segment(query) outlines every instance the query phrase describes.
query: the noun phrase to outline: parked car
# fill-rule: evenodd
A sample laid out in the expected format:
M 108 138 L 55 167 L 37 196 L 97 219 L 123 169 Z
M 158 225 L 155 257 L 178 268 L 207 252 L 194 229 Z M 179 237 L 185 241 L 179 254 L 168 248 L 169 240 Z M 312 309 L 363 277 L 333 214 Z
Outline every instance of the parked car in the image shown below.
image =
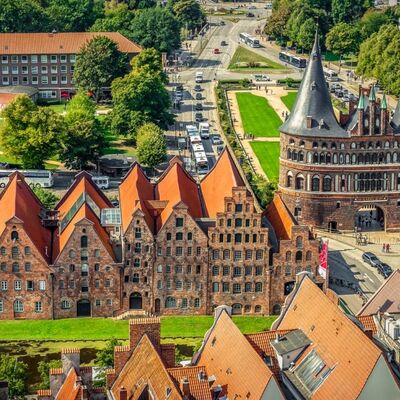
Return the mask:
M 196 113 L 195 116 L 195 120 L 196 122 L 200 122 L 203 121 L 203 114 L 201 113 Z
M 377 269 L 379 274 L 380 274 L 386 279 L 391 275 L 393 271 L 391 267 L 388 264 L 384 263 L 380 263 L 378 264 L 377 265 Z
M 252 13 L 250 12 L 246 14 L 246 17 L 252 17 L 256 16 Z
M 250 5 L 249 7 L 248 5 L 248 9 L 256 9 L 256 6 L 252 5 Z
M 182 83 L 178 83 L 176 87 L 177 92 L 178 91 L 182 91 L 183 89 L 183 84 Z
M 222 144 L 222 141 L 220 136 L 216 135 L 215 135 L 213 136 L 212 136 L 211 140 L 213 145 L 217 145 Z
M 220 54 L 220 49 L 218 48 L 214 48 L 213 50 L 213 54 Z
M 175 91 L 175 98 L 179 100 L 181 100 L 183 97 L 183 92 L 181 91 Z
M 202 91 L 202 89 L 201 85 L 197 84 L 198 85 L 195 85 L 194 89 L 197 93 L 198 92 Z
M 202 100 L 202 94 L 200 93 L 196 93 L 195 98 L 197 100 Z
M 378 267 L 377 266 L 380 262 L 380 261 L 376 255 L 371 252 L 364 252 L 362 256 L 363 261 L 369 264 L 374 267 Z
M 217 151 L 218 156 L 223 150 L 224 149 L 224 145 L 218 145 L 216 149 Z
M 220 45 L 222 46 L 226 46 L 227 44 L 227 42 L 225 41 L 221 41 Z
M 196 103 L 195 108 L 196 110 L 201 111 L 203 110 L 203 107 L 201 103 Z
M 221 26 L 224 26 L 225 25 L 225 21 L 221 20 L 220 23 Z

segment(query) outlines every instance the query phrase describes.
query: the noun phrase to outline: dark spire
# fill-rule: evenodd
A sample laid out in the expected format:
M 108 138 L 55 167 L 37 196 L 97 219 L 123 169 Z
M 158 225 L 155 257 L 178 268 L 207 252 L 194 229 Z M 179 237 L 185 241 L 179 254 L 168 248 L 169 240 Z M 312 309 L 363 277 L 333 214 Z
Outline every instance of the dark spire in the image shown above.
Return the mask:
M 349 135 L 337 122 L 332 105 L 328 88 L 325 80 L 321 57 L 319 41 L 318 27 L 317 27 L 314 44 L 295 103 L 289 117 L 280 128 L 282 132 L 295 135 L 305 136 L 328 137 L 348 137 Z
M 396 108 L 391 121 L 391 125 L 393 128 L 395 133 L 400 133 L 400 99 L 399 97 L 398 102 Z

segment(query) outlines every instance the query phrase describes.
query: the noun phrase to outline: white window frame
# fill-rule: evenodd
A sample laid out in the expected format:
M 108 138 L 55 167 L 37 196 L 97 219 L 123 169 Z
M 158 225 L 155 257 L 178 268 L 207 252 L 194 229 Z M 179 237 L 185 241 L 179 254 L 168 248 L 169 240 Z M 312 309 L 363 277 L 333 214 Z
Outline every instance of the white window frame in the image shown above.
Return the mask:
M 32 55 L 30 56 L 31 60 L 31 63 L 36 63 L 34 64 L 38 63 L 38 55 Z
M 14 283 L 14 289 L 17 291 L 21 291 L 22 289 L 22 281 L 20 280 L 15 280 Z
M 1 281 L 0 286 L 1 291 L 7 291 L 8 289 L 8 281 L 4 280 L 5 281 Z

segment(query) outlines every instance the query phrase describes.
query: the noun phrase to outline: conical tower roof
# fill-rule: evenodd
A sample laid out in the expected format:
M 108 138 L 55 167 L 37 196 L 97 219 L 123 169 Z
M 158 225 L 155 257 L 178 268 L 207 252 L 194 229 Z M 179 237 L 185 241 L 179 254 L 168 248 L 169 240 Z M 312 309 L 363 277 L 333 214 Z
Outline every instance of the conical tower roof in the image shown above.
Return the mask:
M 400 133 L 400 99 L 399 97 L 398 102 L 396 108 L 391 121 L 391 125 L 396 133 Z
M 348 137 L 349 135 L 337 122 L 332 105 L 328 88 L 325 80 L 321 57 L 319 42 L 318 29 L 317 30 L 315 40 L 311 55 L 293 108 L 288 118 L 280 128 L 282 132 L 295 135 L 304 136 L 327 137 Z M 307 117 L 311 117 L 311 127 L 307 127 Z
M 382 109 L 386 110 L 387 108 L 387 103 L 386 94 L 384 93 L 381 104 L 381 109 Z

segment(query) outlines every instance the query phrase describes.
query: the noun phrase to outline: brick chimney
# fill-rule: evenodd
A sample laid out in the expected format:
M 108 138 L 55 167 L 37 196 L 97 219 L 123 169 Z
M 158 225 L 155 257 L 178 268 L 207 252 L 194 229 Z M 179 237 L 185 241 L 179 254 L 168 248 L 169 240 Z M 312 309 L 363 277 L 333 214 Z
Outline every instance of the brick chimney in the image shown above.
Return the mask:
M 129 334 L 130 340 L 130 349 L 133 350 L 137 345 L 145 333 L 148 337 L 158 352 L 160 349 L 160 318 L 156 317 L 151 318 L 139 318 L 130 320 L 130 330 Z
M 88 394 L 88 390 L 87 386 L 82 386 L 81 391 L 81 400 L 88 400 L 89 396 Z
M 49 373 L 50 383 L 50 387 L 51 393 L 56 394 L 57 394 L 61 387 L 63 383 L 64 379 L 63 369 L 61 368 L 52 368 L 54 369 L 50 369 Z
M 175 344 L 161 344 L 161 356 L 164 363 L 167 368 L 172 368 L 176 366 L 175 351 Z
M 309 129 L 313 128 L 312 127 L 312 120 L 313 122 L 312 116 L 306 116 L 306 127 Z
M 119 391 L 119 400 L 127 400 L 127 390 L 122 386 Z
M 114 365 L 115 375 L 118 375 L 122 370 L 128 360 L 129 357 L 131 353 L 129 347 L 130 346 L 116 346 L 114 349 Z
M 185 400 L 190 398 L 190 392 L 189 381 L 187 377 L 182 377 L 180 384 L 180 390 Z
M 67 375 L 71 368 L 75 368 L 76 371 L 79 375 L 80 365 L 80 349 L 76 348 L 72 348 L 70 349 L 63 349 L 61 353 L 61 357 L 63 373 Z

